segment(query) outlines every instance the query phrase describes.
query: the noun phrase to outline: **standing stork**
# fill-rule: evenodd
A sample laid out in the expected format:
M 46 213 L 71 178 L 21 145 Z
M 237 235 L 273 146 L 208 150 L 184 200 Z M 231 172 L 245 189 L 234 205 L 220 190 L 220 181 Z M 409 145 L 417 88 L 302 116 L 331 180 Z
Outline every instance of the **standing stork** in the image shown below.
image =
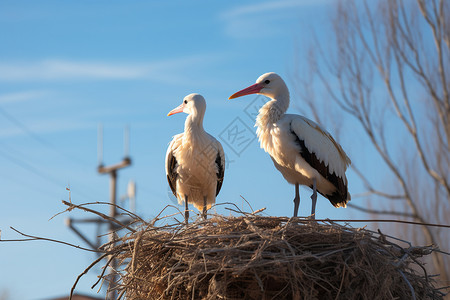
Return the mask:
M 184 132 L 174 136 L 167 150 L 165 163 L 166 173 L 169 185 L 173 193 L 177 198 L 180 205 L 184 200 L 185 206 L 185 222 L 188 223 L 189 214 L 188 207 L 188 203 L 192 203 L 197 209 L 203 208 L 202 216 L 206 219 L 206 211 L 215 203 L 215 199 L 221 188 L 224 177 L 225 155 L 221 144 L 212 136 L 205 131 L 203 127 L 203 120 L 206 108 L 206 102 L 202 95 L 193 93 L 184 98 L 182 104 L 169 112 L 168 116 L 178 113 L 183 112 L 188 114 L 185 123 Z
M 257 132 L 261 147 L 270 155 L 275 166 L 288 182 L 295 185 L 294 212 L 294 217 L 297 216 L 300 201 L 299 190 L 299 184 L 308 186 L 313 189 L 312 200 L 311 218 L 315 218 L 315 210 L 318 192 L 328 199 L 334 207 L 346 207 L 347 202 L 351 199 L 347 186 L 347 180 L 345 172 L 351 161 L 341 147 L 331 135 L 314 122 L 302 116 L 293 114 L 286 114 L 290 100 L 289 91 L 283 79 L 274 72 L 264 74 L 257 79 L 256 83 L 231 95 L 229 99 L 251 94 L 259 94 L 272 98 L 260 109 L 256 120 Z

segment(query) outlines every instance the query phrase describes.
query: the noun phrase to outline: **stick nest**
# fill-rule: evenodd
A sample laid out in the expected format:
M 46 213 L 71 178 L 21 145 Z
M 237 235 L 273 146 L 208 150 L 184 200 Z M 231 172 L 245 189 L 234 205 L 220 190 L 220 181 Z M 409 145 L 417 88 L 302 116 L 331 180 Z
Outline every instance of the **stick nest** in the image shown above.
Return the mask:
M 127 299 L 327 299 L 442 299 L 443 294 L 433 287 L 433 283 L 419 259 L 434 250 L 430 247 L 411 247 L 403 248 L 381 233 L 337 224 L 330 221 L 321 223 L 302 218 L 266 217 L 247 214 L 241 217 L 227 217 L 216 215 L 205 221 L 198 221 L 187 226 L 180 223 L 158 227 L 148 223 L 142 223 L 138 229 L 117 240 L 114 247 L 106 250 L 120 261 L 120 267 L 117 271 L 121 280 L 118 290 Z

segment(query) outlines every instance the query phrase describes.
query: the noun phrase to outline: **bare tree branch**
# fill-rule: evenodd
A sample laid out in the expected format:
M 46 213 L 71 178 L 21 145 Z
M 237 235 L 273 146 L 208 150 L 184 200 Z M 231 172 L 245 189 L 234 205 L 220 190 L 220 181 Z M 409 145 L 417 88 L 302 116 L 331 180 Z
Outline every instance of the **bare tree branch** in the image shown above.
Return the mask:
M 317 37 L 314 46 L 314 59 L 311 63 L 312 72 L 302 86 L 309 90 L 301 96 L 318 121 L 322 116 L 313 91 L 315 75 L 332 102 L 336 104 L 341 113 L 356 120 L 369 142 L 364 144 L 364 148 L 377 152 L 375 158 L 372 153 L 367 159 L 378 161 L 395 188 L 395 193 L 371 179 L 355 165 L 351 167 L 365 185 L 365 197 L 375 196 L 388 200 L 406 200 L 397 202 L 407 204 L 407 212 L 400 211 L 396 203 L 393 209 L 372 209 L 351 205 L 355 209 L 373 214 L 384 214 L 416 219 L 419 223 L 425 223 L 429 220 L 445 220 L 450 213 L 450 111 L 449 90 L 450 46 L 449 3 L 443 0 L 418 0 L 414 3 L 401 0 L 384 0 L 374 3 L 369 1 L 341 0 L 338 5 L 332 24 L 334 35 L 331 46 L 325 48 Z M 439 235 L 440 231 L 422 225 L 423 237 L 426 243 L 450 243 L 448 235 Z M 450 270 L 441 255 L 433 254 L 433 264 L 443 280 L 450 278 Z M 386 110 L 379 96 L 393 109 L 395 120 L 385 120 L 383 114 Z M 402 139 L 392 138 L 401 135 Z
M 350 203 L 347 204 L 347 205 L 352 208 L 357 210 L 365 212 L 365 213 L 374 214 L 389 215 L 406 217 L 415 219 L 416 218 L 418 217 L 413 214 L 407 213 L 394 211 L 388 210 L 379 210 L 369 209 Z

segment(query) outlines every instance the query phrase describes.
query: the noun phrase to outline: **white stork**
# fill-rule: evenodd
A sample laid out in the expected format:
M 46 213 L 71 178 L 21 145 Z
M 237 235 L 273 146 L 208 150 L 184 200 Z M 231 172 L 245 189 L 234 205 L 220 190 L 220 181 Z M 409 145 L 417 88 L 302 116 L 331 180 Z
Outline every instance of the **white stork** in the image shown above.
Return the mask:
M 260 109 L 256 120 L 257 132 L 261 147 L 270 155 L 275 166 L 288 182 L 295 185 L 294 212 L 294 217 L 297 216 L 300 201 L 299 190 L 299 184 L 308 186 L 313 189 L 312 200 L 311 218 L 315 218 L 315 209 L 318 192 L 328 199 L 334 207 L 346 206 L 351 197 L 348 191 L 345 172 L 351 161 L 341 147 L 331 135 L 314 122 L 302 116 L 293 114 L 286 114 L 290 100 L 289 91 L 283 79 L 274 72 L 264 74 L 257 79 L 256 83 L 230 96 L 229 99 L 251 94 L 260 94 L 272 99 Z
M 188 114 L 185 123 L 184 132 L 174 136 L 167 150 L 165 166 L 168 182 L 171 189 L 180 204 L 184 201 L 185 205 L 185 222 L 188 223 L 189 214 L 188 207 L 188 203 L 192 203 L 197 209 L 203 208 L 203 216 L 206 220 L 206 210 L 210 208 L 219 192 L 223 183 L 224 175 L 225 157 L 223 149 L 220 143 L 212 136 L 205 131 L 203 127 L 203 120 L 206 108 L 206 102 L 202 95 L 193 93 L 184 98 L 182 104 L 169 112 L 168 116 L 178 113 L 183 112 Z

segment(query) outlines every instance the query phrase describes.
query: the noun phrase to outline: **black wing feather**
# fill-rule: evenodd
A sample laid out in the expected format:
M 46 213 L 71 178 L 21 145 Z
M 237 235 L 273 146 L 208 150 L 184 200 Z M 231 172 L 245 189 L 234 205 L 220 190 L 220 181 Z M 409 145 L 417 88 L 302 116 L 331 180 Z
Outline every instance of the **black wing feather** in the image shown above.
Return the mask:
M 178 176 L 178 173 L 176 172 L 176 168 L 178 164 L 176 159 L 175 156 L 170 153 L 168 157 L 168 170 L 167 179 L 170 187 L 174 195 L 177 196 L 176 189 L 176 180 Z
M 217 181 L 216 192 L 216 196 L 218 195 L 222 186 L 224 177 L 224 173 L 225 169 L 223 164 L 222 163 L 222 159 L 220 153 L 220 151 L 218 151 L 215 162 L 216 163 L 218 172 L 217 173 Z
M 326 166 L 324 162 L 319 160 L 315 154 L 310 152 L 306 146 L 304 140 L 301 140 L 295 132 L 290 128 L 291 133 L 295 136 L 296 143 L 300 148 L 300 154 L 305 161 L 312 167 L 317 170 L 320 175 L 321 175 L 336 187 L 336 191 L 330 195 L 331 194 L 323 194 L 318 189 L 318 192 L 328 199 L 335 207 L 339 204 L 343 203 L 347 203 L 347 187 L 344 182 L 343 178 L 337 176 L 334 172 L 330 173 L 328 166 Z

